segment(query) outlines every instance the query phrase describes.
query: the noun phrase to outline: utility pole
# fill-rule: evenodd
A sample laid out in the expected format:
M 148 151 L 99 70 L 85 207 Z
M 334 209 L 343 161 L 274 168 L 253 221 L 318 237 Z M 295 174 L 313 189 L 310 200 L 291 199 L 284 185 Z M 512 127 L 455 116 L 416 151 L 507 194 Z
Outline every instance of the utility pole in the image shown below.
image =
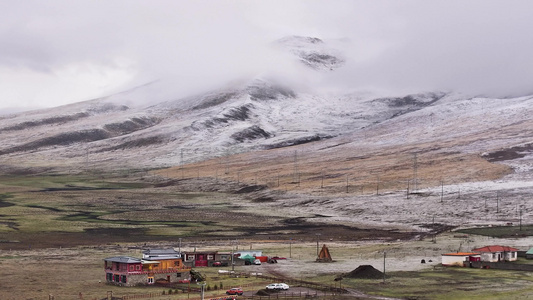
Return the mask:
M 441 204 L 443 201 L 443 182 L 441 179 Z
M 499 213 L 499 191 L 497 191 L 497 200 L 496 198 L 497 204 L 497 213 Z
M 290 238 L 289 245 L 289 257 L 292 258 L 292 238 Z
M 180 164 L 182 179 L 184 178 L 184 174 L 183 165 L 184 164 L 183 157 L 183 148 L 181 148 L 180 151 Z
M 298 171 L 298 161 L 297 152 L 295 149 L 294 154 L 294 172 L 293 177 L 294 181 L 298 180 L 299 182 L 299 178 L 298 179 L 297 176 L 299 177 Z
M 386 251 L 384 251 L 383 254 L 383 283 L 385 283 L 386 273 Z
M 376 190 L 376 195 L 379 195 L 379 186 L 380 180 L 379 175 L 377 175 L 377 179 Z
M 522 209 L 520 206 L 520 231 L 522 231 Z
M 319 239 L 320 233 L 317 233 L 316 236 L 317 238 L 316 247 L 317 259 L 319 256 Z
M 414 156 L 413 168 L 414 174 L 414 192 L 417 192 L 417 171 L 418 167 L 417 158 L 417 153 L 415 153 Z
M 410 187 L 410 180 L 407 180 L 407 186 L 406 199 L 409 199 Z
M 346 178 L 346 193 L 349 193 L 349 176 L 347 173 Z

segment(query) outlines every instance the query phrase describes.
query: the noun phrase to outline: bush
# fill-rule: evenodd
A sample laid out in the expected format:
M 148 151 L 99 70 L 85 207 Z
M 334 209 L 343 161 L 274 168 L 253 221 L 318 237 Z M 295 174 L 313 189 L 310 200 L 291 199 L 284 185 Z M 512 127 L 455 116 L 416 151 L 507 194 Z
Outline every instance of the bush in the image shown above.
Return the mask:
M 223 290 L 223 284 L 221 281 L 219 284 L 219 289 L 222 290 Z
M 207 285 L 206 290 L 209 291 L 211 290 L 211 286 L 209 285 Z

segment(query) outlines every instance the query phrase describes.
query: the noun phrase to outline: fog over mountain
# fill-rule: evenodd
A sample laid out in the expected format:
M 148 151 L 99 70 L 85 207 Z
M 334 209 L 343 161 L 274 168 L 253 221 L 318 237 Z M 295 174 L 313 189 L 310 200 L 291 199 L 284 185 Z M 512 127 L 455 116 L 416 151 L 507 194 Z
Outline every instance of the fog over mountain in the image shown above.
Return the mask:
M 532 5 L 530 1 L 400 1 L 289 1 L 158 1 L 147 3 L 140 1 L 119 1 L 107 2 L 54 0 L 43 2 L 0 1 L 0 13 L 3 21 L 0 25 L 0 107 L 49 107 L 112 95 L 153 81 L 170 82 L 151 97 L 144 97 L 144 101 L 153 103 L 154 98 L 168 100 L 186 97 L 259 74 L 275 74 L 281 81 L 292 80 L 299 84 L 339 94 L 349 90 L 377 90 L 391 93 L 442 90 L 498 97 L 518 96 L 531 93 L 532 63 L 529 56 L 533 49 L 533 42 L 527 33 L 533 22 L 528 14 Z M 284 53 L 271 46 L 284 37 L 293 35 L 318 38 L 327 42 L 331 49 L 341 50 L 342 62 L 333 62 L 336 72 L 310 75 Z

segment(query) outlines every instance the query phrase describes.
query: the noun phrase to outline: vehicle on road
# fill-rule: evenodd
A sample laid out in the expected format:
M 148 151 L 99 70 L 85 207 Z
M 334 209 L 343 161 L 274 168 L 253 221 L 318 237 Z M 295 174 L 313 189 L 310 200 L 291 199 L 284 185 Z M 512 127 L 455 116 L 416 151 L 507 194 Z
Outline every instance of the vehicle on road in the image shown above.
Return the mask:
M 288 290 L 290 286 L 284 283 L 273 283 L 266 286 L 267 291 L 268 290 Z
M 289 289 L 289 285 L 284 283 L 280 283 L 278 284 L 281 290 L 287 290 Z
M 227 296 L 228 295 L 243 295 L 243 291 L 242 288 L 232 288 L 226 291 Z

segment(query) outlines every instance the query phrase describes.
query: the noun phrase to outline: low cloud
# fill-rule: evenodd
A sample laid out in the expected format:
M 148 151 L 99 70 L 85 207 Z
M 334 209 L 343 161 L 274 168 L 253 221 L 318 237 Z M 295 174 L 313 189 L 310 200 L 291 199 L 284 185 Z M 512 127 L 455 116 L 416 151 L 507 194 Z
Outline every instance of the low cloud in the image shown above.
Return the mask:
M 533 19 L 528 15 L 533 6 L 530 1 L 288 1 L 120 1 L 109 2 L 52 0 L 31 2 L 21 1 L 0 4 L 0 42 L 3 46 L 0 50 L 0 95 L 2 106 L 53 106 L 107 95 L 155 80 L 171 80 L 168 90 L 153 98 L 177 98 L 225 84 L 235 79 L 263 74 L 277 74 L 297 81 L 312 80 L 311 85 L 319 84 L 340 92 L 352 89 L 375 88 L 389 90 L 450 90 L 499 96 L 509 96 L 533 93 L 529 78 L 533 78 L 533 61 L 528 57 L 533 51 L 533 40 L 527 31 L 533 27 Z M 346 63 L 344 67 L 320 76 L 308 76 L 286 56 L 275 52 L 268 46 L 272 41 L 288 35 L 312 36 L 335 42 L 345 53 Z

